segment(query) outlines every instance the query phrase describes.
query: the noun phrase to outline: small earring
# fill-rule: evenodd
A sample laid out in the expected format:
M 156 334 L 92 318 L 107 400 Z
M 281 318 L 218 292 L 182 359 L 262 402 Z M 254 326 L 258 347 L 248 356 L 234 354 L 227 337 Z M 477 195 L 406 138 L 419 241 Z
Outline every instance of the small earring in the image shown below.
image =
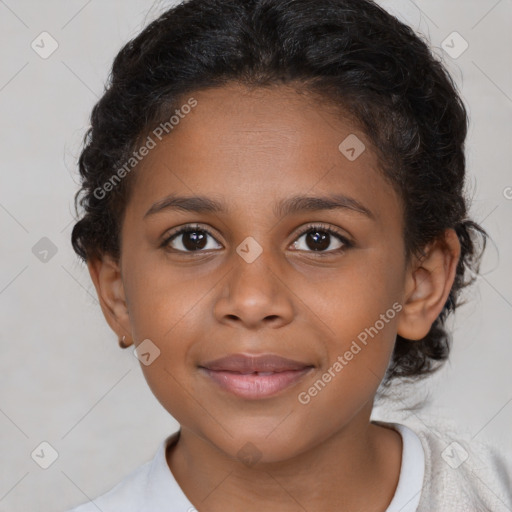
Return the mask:
M 125 343 L 125 339 L 126 337 L 127 336 L 123 335 L 122 339 L 119 339 L 119 346 L 124 349 L 125 347 L 126 349 L 129 345 Z

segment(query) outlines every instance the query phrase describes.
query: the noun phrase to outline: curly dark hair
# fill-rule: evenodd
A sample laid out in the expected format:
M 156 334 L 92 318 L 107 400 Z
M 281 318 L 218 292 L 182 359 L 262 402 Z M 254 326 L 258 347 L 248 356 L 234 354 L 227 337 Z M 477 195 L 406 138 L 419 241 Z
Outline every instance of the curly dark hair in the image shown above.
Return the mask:
M 77 221 L 72 232 L 72 244 L 76 253 L 85 260 L 107 253 L 116 259 L 120 258 L 120 229 L 135 173 L 126 176 L 106 192 L 105 185 L 121 164 L 130 158 L 152 128 L 170 117 L 191 92 L 234 83 L 256 88 L 287 84 L 315 94 L 355 119 L 375 147 L 383 175 L 399 193 L 402 200 L 405 220 L 404 239 L 407 256 L 421 255 L 430 242 L 441 238 L 446 229 L 454 228 L 461 244 L 461 255 L 456 268 L 456 277 L 447 301 L 427 336 L 414 342 L 397 336 L 393 356 L 384 381 L 385 386 L 395 377 L 420 377 L 436 371 L 449 356 L 451 338 L 444 325 L 446 318 L 460 303 L 460 291 L 475 279 L 488 236 L 484 229 L 467 217 L 469 200 L 465 195 L 465 160 L 464 149 L 468 120 L 466 111 L 452 78 L 419 35 L 370 0 L 190 0 L 169 9 L 124 46 L 115 58 L 105 93 L 92 110 L 91 125 L 85 136 L 79 164 L 82 185 L 75 197 Z

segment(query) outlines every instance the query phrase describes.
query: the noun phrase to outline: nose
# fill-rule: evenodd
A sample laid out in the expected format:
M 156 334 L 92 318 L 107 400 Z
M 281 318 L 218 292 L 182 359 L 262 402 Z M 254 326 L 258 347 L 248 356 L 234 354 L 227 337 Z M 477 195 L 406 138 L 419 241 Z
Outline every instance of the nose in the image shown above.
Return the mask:
M 219 289 L 219 295 L 214 306 L 214 315 L 219 322 L 252 330 L 258 330 L 266 327 L 279 328 L 291 322 L 294 313 L 292 293 L 285 283 L 285 273 L 283 269 L 279 269 L 277 263 L 271 254 L 271 250 L 264 250 L 257 259 L 249 263 L 235 253 L 234 258 L 234 267 L 228 274 L 223 284 Z

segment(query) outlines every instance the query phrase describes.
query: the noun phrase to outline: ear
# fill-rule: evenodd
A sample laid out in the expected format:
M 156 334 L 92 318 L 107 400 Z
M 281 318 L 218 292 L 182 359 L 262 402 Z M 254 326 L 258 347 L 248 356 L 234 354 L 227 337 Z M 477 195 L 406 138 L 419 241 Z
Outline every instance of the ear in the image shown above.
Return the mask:
M 88 260 L 87 265 L 99 299 L 102 311 L 107 322 L 120 339 L 126 336 L 125 346 L 129 346 L 132 342 L 130 322 L 120 267 L 118 263 L 109 255 L 105 254 L 99 258 L 95 258 Z
M 407 271 L 403 308 L 397 323 L 397 333 L 404 338 L 412 340 L 418 340 L 425 337 L 442 310 L 447 300 L 455 278 L 457 264 L 460 257 L 460 243 L 454 230 L 450 228 L 445 231 L 442 237 L 427 246 L 425 253 L 421 258 L 414 258 Z

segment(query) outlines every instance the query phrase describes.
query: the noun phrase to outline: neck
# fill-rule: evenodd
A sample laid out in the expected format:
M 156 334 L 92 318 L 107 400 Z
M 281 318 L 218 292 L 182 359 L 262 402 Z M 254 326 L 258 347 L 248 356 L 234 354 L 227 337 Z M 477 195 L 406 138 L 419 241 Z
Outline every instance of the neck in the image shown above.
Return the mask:
M 402 440 L 398 432 L 369 422 L 369 415 L 361 414 L 342 430 L 286 460 L 248 465 L 227 455 L 189 429 L 182 427 L 177 443 L 167 450 L 167 462 L 180 487 L 199 512 L 213 512 L 229 510 L 259 511 L 263 509 L 285 512 L 312 510 L 335 510 L 339 512 L 358 510 L 381 512 L 385 510 L 391 501 L 398 483 L 401 464 Z

